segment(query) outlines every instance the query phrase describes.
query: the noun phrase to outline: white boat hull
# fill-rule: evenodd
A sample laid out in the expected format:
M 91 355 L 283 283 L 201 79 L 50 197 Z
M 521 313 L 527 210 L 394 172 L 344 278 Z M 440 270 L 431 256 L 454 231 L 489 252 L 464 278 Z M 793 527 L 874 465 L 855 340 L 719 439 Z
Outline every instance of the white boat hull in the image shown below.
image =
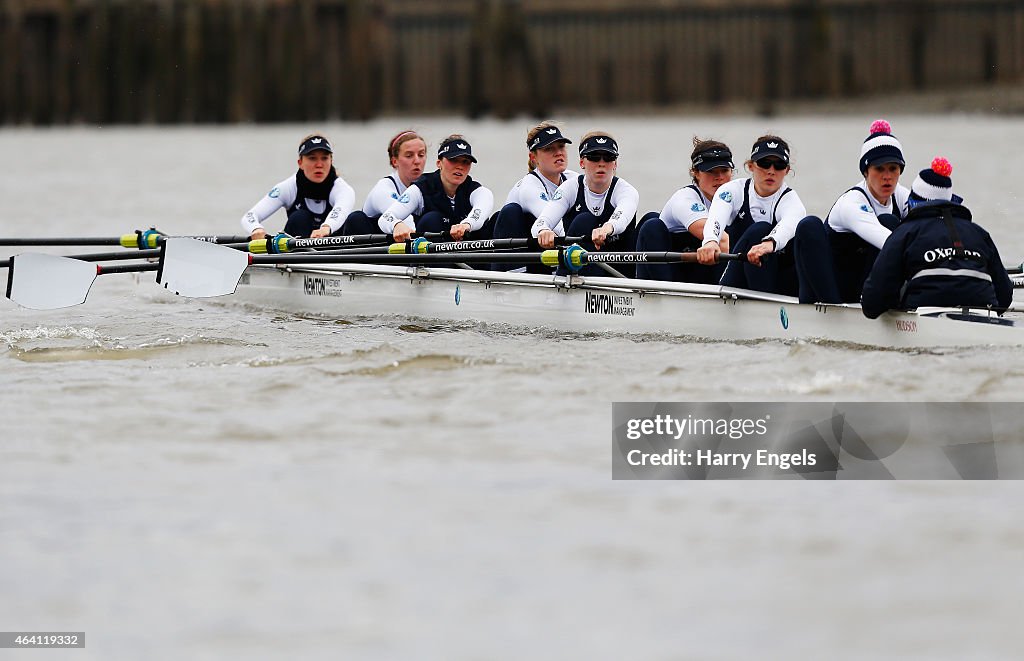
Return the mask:
M 280 310 L 321 314 L 334 317 L 391 316 L 538 327 L 572 331 L 665 334 L 711 340 L 744 341 L 772 339 L 824 341 L 893 348 L 995 345 L 1024 345 L 1024 328 L 1018 319 L 1001 318 L 984 310 L 964 317 L 959 310 L 934 311 L 928 314 L 890 312 L 875 320 L 866 319 L 857 305 L 802 305 L 792 298 L 710 286 L 598 277 L 588 277 L 568 287 L 563 277 L 450 269 L 419 269 L 396 266 L 330 266 L 313 268 L 249 266 L 232 300 Z

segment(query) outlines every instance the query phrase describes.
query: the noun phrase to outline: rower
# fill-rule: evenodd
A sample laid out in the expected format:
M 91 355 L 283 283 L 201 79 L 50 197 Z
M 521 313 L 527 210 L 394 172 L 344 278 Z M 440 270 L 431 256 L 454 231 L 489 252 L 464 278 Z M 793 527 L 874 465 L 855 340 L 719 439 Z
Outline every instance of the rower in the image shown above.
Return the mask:
M 285 208 L 288 216 L 284 232 L 295 237 L 324 237 L 341 230 L 354 205 L 355 193 L 351 186 L 339 176 L 333 164 L 333 149 L 329 140 L 322 133 L 314 133 L 303 138 L 298 149 L 298 170 L 294 175 L 278 183 L 254 206 L 241 218 L 241 225 L 252 240 L 263 239 L 268 235 L 262 223 L 279 209 Z
M 579 147 L 581 175 L 568 179 L 558 187 L 531 228 L 531 235 L 537 238 L 543 248 L 554 248 L 555 236 L 584 236 L 588 238 L 580 244 L 587 250 L 635 251 L 636 242 L 636 213 L 639 203 L 639 194 L 632 185 L 616 176 L 619 151 L 616 140 L 606 131 L 591 131 L 583 136 Z M 590 265 L 582 270 L 583 275 L 605 274 L 598 267 Z M 628 277 L 634 270 L 630 265 L 618 269 Z
M 661 213 L 649 212 L 641 220 L 637 243 L 637 251 L 667 251 L 682 252 L 695 251 L 700 248 L 709 208 L 717 190 L 732 179 L 734 168 L 732 152 L 725 143 L 715 140 L 704 140 L 694 135 L 690 174 L 692 183 L 676 191 L 665 205 Z M 690 263 L 668 264 L 642 264 L 637 266 L 637 277 L 642 279 L 717 284 L 725 268 L 725 261 L 719 265 L 711 266 Z M 739 225 L 731 225 L 721 237 L 720 246 L 725 253 L 729 250 L 730 232 L 735 232 Z
M 579 173 L 567 169 L 568 162 L 566 145 L 573 142 L 562 135 L 559 126 L 548 120 L 537 124 L 527 132 L 526 143 L 528 150 L 528 173 L 513 186 L 508 195 L 505 204 L 497 215 L 494 231 L 494 238 L 529 238 L 531 233 L 531 228 L 558 187 L 570 178 L 577 178 Z M 542 273 L 551 271 L 544 266 L 514 267 L 507 265 L 496 265 L 500 271 L 511 267 L 515 270 Z
M 697 252 L 701 264 L 713 265 L 716 253 L 723 252 L 720 243 L 723 231 L 734 224 L 740 225 L 733 232 L 733 236 L 739 235 L 732 248 L 733 252 L 747 255 L 747 263 L 731 262 L 722 277 L 721 285 L 793 296 L 797 290 L 797 281 L 792 254 L 786 250 L 798 223 L 807 215 L 804 204 L 794 190 L 784 183 L 784 178 L 792 171 L 789 144 L 779 136 L 765 135 L 756 139 L 745 165 L 752 177 L 733 180 L 719 188 L 712 202 L 704 228 L 703 245 Z
M 454 134 L 445 139 L 438 148 L 436 170 L 420 177 L 388 207 L 378 220 L 381 231 L 392 233 L 396 242 L 406 241 L 412 233 L 445 232 L 455 241 L 490 239 L 493 231 L 493 224 L 490 219 L 493 208 L 493 193 L 470 177 L 469 172 L 477 160 L 473 155 L 471 145 L 462 135 Z
M 382 214 L 422 175 L 426 159 L 426 140 L 414 130 L 403 130 L 389 140 L 387 150 L 390 165 L 393 170 L 392 174 L 381 178 L 369 193 L 362 208 L 352 212 L 345 223 L 346 234 L 374 234 L 380 231 L 378 222 Z M 401 218 L 407 226 L 415 226 L 415 218 Z
M 886 240 L 864 285 L 861 301 L 865 317 L 876 318 L 888 309 L 911 309 L 923 307 L 993 307 L 1005 310 L 1012 302 L 1012 286 L 996 247 L 989 234 L 972 220 L 971 212 L 962 204 L 962 199 L 952 193 L 951 164 L 945 158 L 935 158 L 929 168 L 922 170 L 913 183 L 908 201 L 909 210 L 905 219 Z
M 859 301 L 863 284 L 884 242 L 906 214 L 910 191 L 898 182 L 905 165 L 901 144 L 892 133 L 890 124 L 884 120 L 875 120 L 869 130 L 869 135 L 863 142 L 859 163 L 862 180 L 842 194 L 833 205 L 824 222 L 817 216 L 808 216 L 799 223 L 793 241 L 801 303 L 854 303 Z

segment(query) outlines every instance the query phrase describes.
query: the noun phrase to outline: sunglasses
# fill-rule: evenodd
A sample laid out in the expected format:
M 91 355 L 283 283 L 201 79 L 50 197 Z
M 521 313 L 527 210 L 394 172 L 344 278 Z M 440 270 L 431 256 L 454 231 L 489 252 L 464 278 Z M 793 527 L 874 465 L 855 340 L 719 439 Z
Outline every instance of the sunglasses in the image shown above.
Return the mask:
M 617 161 L 617 156 L 609 153 L 592 153 L 584 155 L 585 159 L 591 162 L 604 162 L 611 163 Z
M 778 159 L 768 158 L 763 158 L 756 161 L 756 165 L 760 168 L 765 170 L 772 169 L 772 168 L 778 171 L 786 171 L 789 165 Z

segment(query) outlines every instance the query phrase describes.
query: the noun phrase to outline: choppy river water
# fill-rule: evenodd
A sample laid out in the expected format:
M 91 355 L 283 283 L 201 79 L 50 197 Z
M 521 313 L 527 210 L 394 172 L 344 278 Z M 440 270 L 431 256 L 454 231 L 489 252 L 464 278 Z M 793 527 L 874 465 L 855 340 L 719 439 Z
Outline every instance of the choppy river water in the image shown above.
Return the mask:
M 692 343 L 669 337 L 595 336 L 453 326 L 400 318 L 325 320 L 152 295 L 124 275 L 100 278 L 85 306 L 41 314 L 0 299 L 0 531 L 0 630 L 86 631 L 86 649 L 54 653 L 77 659 L 363 658 L 367 659 L 766 658 L 1011 658 L 1021 650 L 1019 562 L 1024 545 L 1017 483 L 615 482 L 610 479 L 611 402 L 716 400 L 1015 401 L 1024 385 L 1021 350 L 982 348 L 899 353 L 803 343 Z M 241 213 L 293 169 L 295 144 L 309 129 L 324 128 L 339 147 L 335 162 L 361 198 L 386 170 L 385 144 L 396 130 L 411 123 L 436 143 L 451 131 L 467 135 L 480 161 L 472 174 L 503 198 L 524 167 L 526 120 L 506 123 L 435 119 L 313 126 L 0 130 L 4 177 L 0 235 L 116 235 L 152 225 L 173 233 L 238 233 Z M 692 134 L 723 138 L 740 154 L 765 130 L 777 131 L 794 145 L 795 186 L 810 210 L 824 214 L 835 197 L 858 180 L 857 156 L 872 116 L 761 118 L 569 117 L 564 127 L 572 137 L 598 126 L 615 132 L 622 150 L 619 174 L 640 189 L 643 209 L 659 209 L 684 180 Z M 1024 257 L 1018 164 L 1024 119 L 959 116 L 889 116 L 909 158 L 905 184 L 937 154 L 953 161 L 955 185 L 1011 263 Z M 4 650 L 0 658 L 36 658 L 47 653 Z

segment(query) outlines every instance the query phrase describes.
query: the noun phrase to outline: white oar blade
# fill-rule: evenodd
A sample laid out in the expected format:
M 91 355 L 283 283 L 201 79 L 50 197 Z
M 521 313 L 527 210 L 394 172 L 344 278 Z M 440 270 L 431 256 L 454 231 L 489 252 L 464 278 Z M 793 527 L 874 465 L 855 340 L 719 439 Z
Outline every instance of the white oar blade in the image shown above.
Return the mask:
M 24 253 L 13 257 L 8 276 L 7 297 L 24 307 L 37 310 L 50 310 L 74 306 L 84 303 L 97 274 L 97 266 L 92 263 L 54 255 L 31 253 Z
M 171 238 L 166 240 L 161 268 L 157 279 L 164 287 L 178 295 L 189 297 L 215 297 L 233 293 L 242 274 L 249 264 L 249 253 L 207 242 L 188 238 Z

